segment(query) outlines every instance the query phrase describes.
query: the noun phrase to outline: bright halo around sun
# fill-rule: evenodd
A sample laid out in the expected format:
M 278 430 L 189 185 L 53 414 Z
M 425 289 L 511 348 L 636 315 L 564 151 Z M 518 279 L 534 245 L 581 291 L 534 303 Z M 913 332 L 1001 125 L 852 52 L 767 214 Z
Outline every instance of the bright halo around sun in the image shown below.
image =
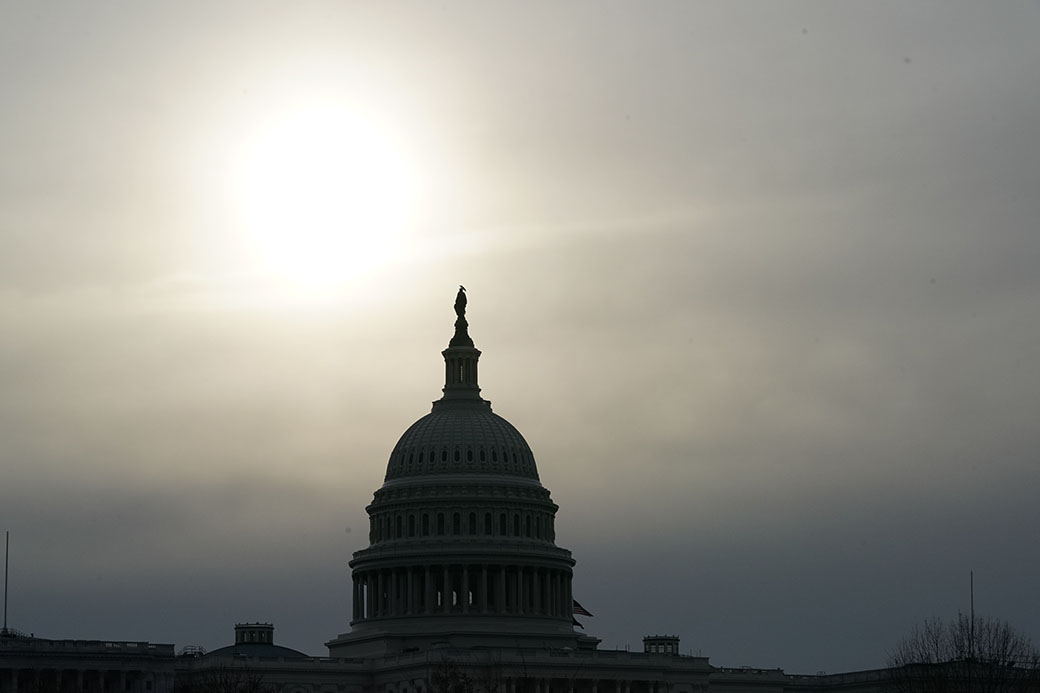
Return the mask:
M 239 176 L 241 204 L 251 241 L 264 268 L 301 287 L 318 288 L 352 282 L 386 265 L 398 251 L 414 202 L 414 175 L 399 147 L 372 123 L 340 109 L 316 108 L 297 112 L 278 120 L 260 133 L 243 158 L 243 168 Z

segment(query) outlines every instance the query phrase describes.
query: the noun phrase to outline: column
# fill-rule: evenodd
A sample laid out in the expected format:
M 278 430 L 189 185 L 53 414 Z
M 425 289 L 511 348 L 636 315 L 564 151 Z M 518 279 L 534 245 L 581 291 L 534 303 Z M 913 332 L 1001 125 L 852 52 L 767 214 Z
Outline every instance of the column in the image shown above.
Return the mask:
M 386 583 L 387 581 L 383 570 L 378 570 L 376 575 L 377 587 L 377 595 L 376 616 L 379 617 L 385 615 L 385 601 L 384 597 L 386 588 Z
M 540 570 L 536 568 L 532 572 L 532 612 L 535 614 L 539 614 L 543 611 L 542 607 L 541 596 L 542 591 L 541 586 L 542 574 Z
M 424 584 L 425 596 L 424 613 L 428 614 L 432 613 L 432 606 L 434 599 L 434 592 L 430 566 L 424 566 Z
M 518 614 L 522 612 L 522 604 L 521 600 L 522 596 L 522 568 L 518 566 L 516 567 L 514 587 L 513 591 L 514 595 L 514 612 Z
M 442 605 L 441 611 L 447 614 L 450 610 L 450 571 L 448 566 L 442 566 L 442 574 L 441 607 Z
M 375 570 L 375 617 L 381 617 L 386 616 L 386 606 L 387 578 L 386 573 L 382 570 Z
M 573 606 L 572 585 L 565 572 L 564 579 L 564 601 L 565 615 L 573 615 Z
M 506 579 L 505 566 L 501 564 L 498 569 L 498 578 L 499 586 L 496 613 L 503 614 L 506 612 Z
M 486 564 L 481 565 L 480 599 L 481 613 L 487 614 L 488 610 L 488 568 Z
M 552 571 L 547 569 L 544 573 L 544 591 L 543 595 L 544 605 L 544 614 L 551 616 L 552 614 Z
M 372 578 L 372 574 L 369 570 L 363 576 L 365 592 L 365 618 L 369 619 L 373 618 L 374 610 L 374 599 L 375 587 Z
M 462 610 L 463 613 L 468 613 L 470 604 L 469 593 L 469 578 L 470 566 L 464 564 L 461 569 L 462 571 L 462 584 L 461 588 Z
M 391 585 L 389 599 L 388 611 L 390 615 L 398 615 L 400 608 L 399 590 L 400 586 L 399 573 L 399 569 L 391 569 Z
M 405 608 L 407 614 L 411 615 L 415 613 L 415 600 L 414 568 L 410 567 L 407 570 L 407 595 Z

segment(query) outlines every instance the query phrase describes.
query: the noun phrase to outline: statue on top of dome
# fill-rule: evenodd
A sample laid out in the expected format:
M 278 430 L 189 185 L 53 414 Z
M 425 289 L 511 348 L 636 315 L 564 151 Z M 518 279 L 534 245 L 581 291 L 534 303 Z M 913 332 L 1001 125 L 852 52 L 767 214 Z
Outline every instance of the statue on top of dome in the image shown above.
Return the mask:
M 455 324 L 455 333 L 449 343 L 449 347 L 474 347 L 473 342 L 468 333 L 468 322 L 465 315 L 467 302 L 464 286 L 460 285 L 455 302 L 454 307 L 457 317 Z
M 460 285 L 455 301 L 454 310 L 459 318 L 464 319 L 467 303 L 467 299 L 464 286 Z

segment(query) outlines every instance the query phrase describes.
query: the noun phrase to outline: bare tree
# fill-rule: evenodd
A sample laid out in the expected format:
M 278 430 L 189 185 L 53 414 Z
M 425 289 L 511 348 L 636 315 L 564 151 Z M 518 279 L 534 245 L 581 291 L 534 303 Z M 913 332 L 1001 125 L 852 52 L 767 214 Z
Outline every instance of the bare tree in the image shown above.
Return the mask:
M 888 656 L 892 688 L 899 693 L 1040 693 L 1040 652 L 1028 637 L 1001 621 L 958 614 L 958 619 L 948 622 L 938 619 L 931 619 L 914 628 Z
M 174 693 L 270 693 L 270 687 L 263 685 L 264 678 L 262 673 L 246 667 L 221 665 L 212 669 L 206 670 L 177 686 Z
M 475 693 L 475 688 L 473 680 L 467 671 L 452 659 L 445 657 L 432 669 L 430 677 L 431 688 L 434 693 Z
M 501 662 L 494 658 L 490 658 L 486 661 L 473 661 L 465 665 L 456 660 L 446 656 L 431 669 L 430 676 L 430 688 L 433 693 L 500 693 L 506 688 L 504 671 Z

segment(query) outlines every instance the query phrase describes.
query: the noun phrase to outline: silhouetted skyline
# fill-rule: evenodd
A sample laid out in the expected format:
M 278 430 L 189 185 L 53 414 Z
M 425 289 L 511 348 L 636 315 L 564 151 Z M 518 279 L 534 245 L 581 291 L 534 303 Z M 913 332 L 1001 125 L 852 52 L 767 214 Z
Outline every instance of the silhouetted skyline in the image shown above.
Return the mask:
M 481 347 L 481 394 L 525 435 L 558 505 L 557 539 L 575 553 L 574 595 L 596 616 L 584 625 L 607 646 L 639 647 L 644 634 L 671 633 L 718 665 L 844 671 L 883 665 L 888 650 L 917 622 L 967 609 L 968 571 L 975 569 L 977 610 L 1040 637 L 1035 591 L 1040 381 L 1033 363 L 1040 346 L 1039 121 L 1040 8 L 1030 3 L 752 4 L 341 4 L 182 3 L 167 5 L 53 3 L 0 8 L 0 442 L 0 528 L 12 531 L 10 627 L 41 635 L 225 646 L 234 622 L 275 622 L 281 644 L 313 654 L 350 619 L 349 555 L 366 544 L 366 507 L 396 439 L 439 395 L 455 287 L 467 287 L 469 332 Z

